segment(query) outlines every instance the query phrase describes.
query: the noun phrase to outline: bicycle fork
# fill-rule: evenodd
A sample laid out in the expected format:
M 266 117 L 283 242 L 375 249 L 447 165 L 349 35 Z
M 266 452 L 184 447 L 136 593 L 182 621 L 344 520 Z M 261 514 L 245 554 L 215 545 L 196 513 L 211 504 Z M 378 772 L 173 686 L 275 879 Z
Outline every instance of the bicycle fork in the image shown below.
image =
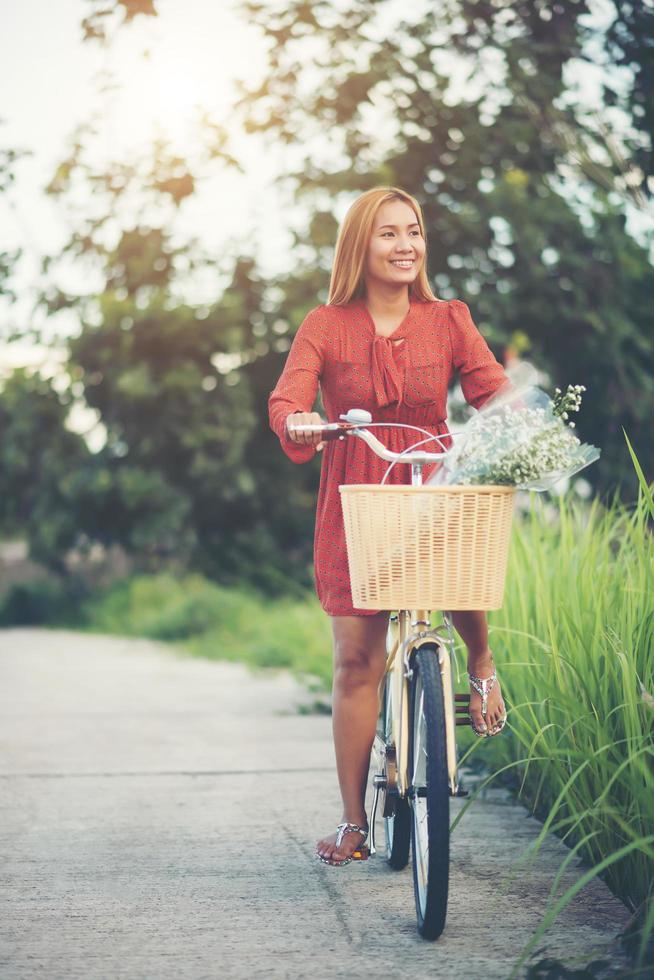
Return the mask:
M 408 711 L 408 684 L 412 675 L 411 663 L 414 652 L 427 643 L 436 645 L 445 698 L 444 704 L 449 792 L 451 796 L 468 796 L 458 785 L 457 768 L 456 726 L 469 724 L 469 695 L 455 695 L 452 668 L 454 657 L 454 637 L 450 617 L 445 613 L 446 636 L 441 632 L 441 628 L 420 630 L 410 635 L 402 642 L 402 634 L 406 634 L 406 622 L 398 623 L 399 616 L 391 617 L 389 635 L 392 641 L 391 654 L 386 665 L 400 674 L 393 686 L 393 707 L 400 717 L 394 716 L 393 733 L 383 732 L 383 739 L 376 735 L 373 748 L 379 769 L 373 776 L 373 798 L 370 822 L 370 854 L 376 854 L 376 818 L 380 795 L 384 798 L 384 817 L 392 816 L 394 801 L 389 795 L 405 797 L 409 791 L 408 756 L 408 724 L 405 715 Z M 411 618 L 411 627 L 429 627 L 429 622 L 415 612 Z M 401 657 L 400 664 L 393 665 L 394 657 Z M 388 785 L 391 778 L 394 785 Z

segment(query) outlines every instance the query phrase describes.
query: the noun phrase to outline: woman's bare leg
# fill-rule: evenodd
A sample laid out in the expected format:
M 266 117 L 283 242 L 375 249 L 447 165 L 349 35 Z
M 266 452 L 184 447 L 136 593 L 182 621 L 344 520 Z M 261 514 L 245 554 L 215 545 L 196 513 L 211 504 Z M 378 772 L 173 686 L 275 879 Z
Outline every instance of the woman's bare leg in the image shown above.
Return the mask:
M 486 613 L 482 611 L 452 611 L 451 615 L 454 626 L 466 645 L 468 652 L 468 672 L 482 678 L 490 677 L 494 666 L 493 657 L 488 645 L 488 631 Z M 481 696 L 472 688 L 470 697 L 470 711 L 475 727 L 482 732 L 488 726 L 492 730 L 505 713 L 505 708 L 498 679 L 488 697 L 488 707 L 485 720 L 481 713 Z
M 372 744 L 374 739 L 379 708 L 379 687 L 385 668 L 388 612 L 369 616 L 332 617 L 334 648 L 333 692 L 333 729 L 337 771 L 343 806 L 341 821 L 367 826 L 365 798 Z M 362 842 L 361 835 L 353 832 L 345 835 L 339 848 L 335 847 L 336 833 L 317 841 L 316 852 L 326 859 L 337 863 L 348 857 Z

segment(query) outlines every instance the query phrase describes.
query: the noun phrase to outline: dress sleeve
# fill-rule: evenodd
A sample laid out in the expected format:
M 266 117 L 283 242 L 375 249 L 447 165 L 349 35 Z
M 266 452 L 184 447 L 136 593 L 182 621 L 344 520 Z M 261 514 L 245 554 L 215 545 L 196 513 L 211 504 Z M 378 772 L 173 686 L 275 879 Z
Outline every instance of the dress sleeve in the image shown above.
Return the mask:
M 504 384 L 510 384 L 503 368 L 496 359 L 473 321 L 469 308 L 465 303 L 459 300 L 451 300 L 450 305 L 450 335 L 454 365 L 459 374 L 460 383 L 466 401 L 477 409 Z
M 284 452 L 293 462 L 300 463 L 310 460 L 316 453 L 315 447 L 299 445 L 288 438 L 286 431 L 286 420 L 289 414 L 300 412 L 311 412 L 316 398 L 324 359 L 320 318 L 316 311 L 310 311 L 301 324 L 294 338 L 282 373 L 274 389 L 269 396 L 269 425 L 279 438 Z

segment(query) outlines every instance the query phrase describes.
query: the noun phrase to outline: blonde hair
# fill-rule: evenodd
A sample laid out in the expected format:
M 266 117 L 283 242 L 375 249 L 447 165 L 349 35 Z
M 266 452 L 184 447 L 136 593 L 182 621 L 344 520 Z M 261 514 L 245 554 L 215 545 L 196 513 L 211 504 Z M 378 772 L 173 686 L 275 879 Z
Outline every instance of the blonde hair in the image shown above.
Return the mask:
M 330 283 L 328 305 L 343 305 L 363 296 L 365 288 L 364 270 L 366 255 L 376 214 L 382 204 L 388 201 L 398 199 L 410 206 L 414 212 L 423 237 L 426 241 L 423 215 L 419 203 L 408 193 L 397 187 L 377 187 L 364 192 L 351 204 L 340 227 L 337 239 Z M 409 297 L 425 302 L 437 299 L 430 287 L 426 272 L 427 256 L 426 250 L 417 278 L 409 285 Z

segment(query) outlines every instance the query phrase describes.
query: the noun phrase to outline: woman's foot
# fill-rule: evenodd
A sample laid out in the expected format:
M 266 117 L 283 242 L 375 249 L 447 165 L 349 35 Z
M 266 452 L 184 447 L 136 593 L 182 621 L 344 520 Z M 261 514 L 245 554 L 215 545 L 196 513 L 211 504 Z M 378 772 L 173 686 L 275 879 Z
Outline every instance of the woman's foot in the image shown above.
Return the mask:
M 501 723 L 505 718 L 506 711 L 501 692 L 499 679 L 495 679 L 487 698 L 486 716 L 482 716 L 482 695 L 471 685 L 470 702 L 469 711 L 474 729 L 478 734 L 489 735 L 497 734 L 503 726 Z M 488 649 L 483 654 L 474 657 L 469 654 L 467 670 L 469 674 L 483 680 L 490 678 L 495 668 L 492 652 Z
M 360 849 L 368 835 L 354 830 L 350 830 L 341 835 L 340 845 L 336 843 L 339 836 L 339 830 L 333 833 L 318 841 L 316 845 L 316 854 L 326 862 L 337 865 L 347 862 L 351 859 L 354 852 Z M 364 811 L 362 818 L 347 822 L 344 817 L 343 823 L 353 824 L 364 829 L 368 827 L 367 817 Z

